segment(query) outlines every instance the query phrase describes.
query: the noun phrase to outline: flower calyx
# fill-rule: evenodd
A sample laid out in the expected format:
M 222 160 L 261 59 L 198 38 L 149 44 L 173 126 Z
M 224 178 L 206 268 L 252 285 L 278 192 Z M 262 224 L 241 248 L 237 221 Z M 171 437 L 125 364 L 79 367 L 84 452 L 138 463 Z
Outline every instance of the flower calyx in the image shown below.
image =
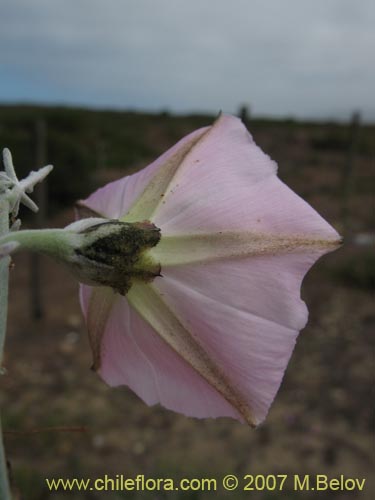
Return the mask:
M 114 220 L 104 220 L 83 229 L 79 234 L 82 238 L 79 247 L 75 248 L 74 268 L 79 279 L 84 282 L 96 285 L 109 286 L 122 295 L 126 295 L 134 281 L 150 282 L 157 276 L 160 276 L 161 269 L 160 264 L 156 262 L 148 255 L 147 251 L 159 243 L 161 236 L 160 229 L 148 221 L 131 223 Z M 74 224 L 82 224 L 82 220 Z

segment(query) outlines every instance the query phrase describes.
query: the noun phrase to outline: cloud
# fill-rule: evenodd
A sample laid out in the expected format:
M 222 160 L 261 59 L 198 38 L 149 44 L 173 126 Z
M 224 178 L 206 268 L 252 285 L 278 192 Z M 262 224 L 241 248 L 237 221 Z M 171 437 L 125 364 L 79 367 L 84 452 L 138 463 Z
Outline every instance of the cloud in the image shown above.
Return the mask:
M 375 44 L 375 4 L 370 0 L 355 3 L 349 0 L 290 0 L 286 1 L 204 0 L 200 3 L 181 0 L 68 0 L 51 2 L 47 0 L 19 1 L 3 0 L 0 33 L 0 65 L 3 83 L 0 93 L 0 101 L 26 100 L 154 110 L 166 108 L 176 111 L 205 110 L 215 112 L 220 109 L 233 113 L 242 102 L 250 103 L 256 114 L 289 115 L 304 117 L 348 117 L 354 109 L 360 109 L 368 119 L 375 119 L 375 107 L 373 99 L 374 65 L 370 63 L 371 49 Z

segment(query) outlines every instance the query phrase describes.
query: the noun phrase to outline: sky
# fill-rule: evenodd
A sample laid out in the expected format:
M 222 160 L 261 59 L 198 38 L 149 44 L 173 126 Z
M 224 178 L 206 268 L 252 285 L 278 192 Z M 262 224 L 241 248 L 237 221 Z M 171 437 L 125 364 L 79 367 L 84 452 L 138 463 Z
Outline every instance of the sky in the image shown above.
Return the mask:
M 375 121 L 375 1 L 369 0 L 184 0 L 2 0 L 0 8 L 0 102 L 7 103 L 21 102 L 51 104 L 77 105 L 86 107 L 178 112 L 236 112 L 241 104 L 247 104 L 254 115 L 316 119 L 348 119 L 353 111 L 360 111 L 365 121 Z

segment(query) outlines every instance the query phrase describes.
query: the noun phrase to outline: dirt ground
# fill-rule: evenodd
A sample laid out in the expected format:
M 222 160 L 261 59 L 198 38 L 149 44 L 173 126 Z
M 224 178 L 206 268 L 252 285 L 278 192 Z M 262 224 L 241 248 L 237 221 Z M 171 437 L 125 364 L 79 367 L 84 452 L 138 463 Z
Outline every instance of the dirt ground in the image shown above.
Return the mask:
M 364 492 L 293 492 L 290 480 L 283 492 L 243 491 L 239 488 L 228 494 L 219 486 L 216 498 L 292 499 L 307 498 L 332 499 L 358 498 L 370 500 L 374 461 L 373 387 L 374 369 L 374 334 L 375 316 L 373 296 L 369 288 L 354 280 L 354 285 L 346 279 L 346 268 L 352 262 L 363 262 L 367 257 L 369 248 L 354 246 L 350 237 L 341 250 L 323 258 L 306 277 L 302 293 L 310 311 L 310 320 L 300 337 L 279 393 L 264 424 L 255 431 L 230 419 L 197 420 L 178 415 L 159 407 L 148 407 L 126 388 L 110 389 L 90 369 L 91 355 L 78 301 L 78 285 L 70 274 L 50 260 L 42 259 L 42 278 L 43 318 L 36 320 L 31 318 L 30 255 L 16 255 L 11 275 L 9 322 L 5 364 L 7 372 L 2 378 L 2 402 L 6 449 L 11 469 L 12 481 L 19 497 L 29 500 L 72 498 L 147 498 L 194 499 L 215 498 L 213 493 L 196 492 L 104 494 L 99 492 L 51 493 L 46 487 L 45 478 L 88 477 L 92 478 L 122 474 L 130 478 L 140 474 L 153 478 L 211 477 L 220 479 L 227 474 L 236 474 L 243 486 L 245 474 L 326 474 L 331 477 L 367 478 Z M 340 160 L 328 152 L 312 160 L 301 154 L 284 162 L 281 154 L 281 175 L 325 217 L 338 228 L 340 220 L 340 199 L 330 192 L 340 181 L 338 169 L 325 169 L 326 164 L 334 165 Z M 367 203 L 371 195 L 358 192 L 351 200 L 349 208 L 353 233 L 371 229 Z M 59 214 L 50 224 L 61 227 L 73 219 L 71 210 Z M 303 173 L 293 174 L 294 163 L 304 164 Z M 105 178 L 115 177 L 116 172 L 109 172 Z M 260 134 L 261 143 L 268 140 Z

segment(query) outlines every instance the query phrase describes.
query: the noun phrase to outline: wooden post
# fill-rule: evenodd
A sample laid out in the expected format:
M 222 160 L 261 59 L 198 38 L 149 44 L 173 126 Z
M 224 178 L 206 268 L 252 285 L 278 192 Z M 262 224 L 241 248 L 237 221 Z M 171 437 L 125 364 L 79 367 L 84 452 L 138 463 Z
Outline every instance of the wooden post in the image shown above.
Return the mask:
M 44 315 L 41 285 L 42 281 L 42 269 L 40 255 L 32 253 L 31 258 L 30 288 L 31 308 L 31 315 L 34 320 L 41 319 Z M 38 118 L 35 123 L 35 168 L 39 168 L 46 164 L 46 156 L 47 128 L 44 118 Z M 47 198 L 47 180 L 35 187 L 35 200 L 39 208 L 35 218 L 36 222 L 35 225 L 37 229 L 46 228 Z
M 350 227 L 350 218 L 349 214 L 350 208 L 350 199 L 353 188 L 353 182 L 355 162 L 355 158 L 357 147 L 361 117 L 359 112 L 354 112 L 352 115 L 349 131 L 349 142 L 346 160 L 344 165 L 342 177 L 342 217 L 343 233 L 344 237 L 349 235 L 351 229 Z
M 239 110 L 239 114 L 238 115 L 240 119 L 241 119 L 245 126 L 249 126 L 248 125 L 250 121 L 250 109 L 248 105 L 242 105 Z

